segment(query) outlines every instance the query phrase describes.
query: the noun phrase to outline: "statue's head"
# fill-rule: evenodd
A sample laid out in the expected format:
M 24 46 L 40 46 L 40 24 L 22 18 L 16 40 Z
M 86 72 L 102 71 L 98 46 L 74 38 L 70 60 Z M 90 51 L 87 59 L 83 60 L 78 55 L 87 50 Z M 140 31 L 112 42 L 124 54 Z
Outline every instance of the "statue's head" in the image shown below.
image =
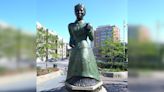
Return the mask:
M 86 10 L 83 4 L 77 4 L 76 6 L 75 4 L 74 11 L 75 9 L 75 14 L 78 20 L 82 20 L 85 14 L 86 14 Z

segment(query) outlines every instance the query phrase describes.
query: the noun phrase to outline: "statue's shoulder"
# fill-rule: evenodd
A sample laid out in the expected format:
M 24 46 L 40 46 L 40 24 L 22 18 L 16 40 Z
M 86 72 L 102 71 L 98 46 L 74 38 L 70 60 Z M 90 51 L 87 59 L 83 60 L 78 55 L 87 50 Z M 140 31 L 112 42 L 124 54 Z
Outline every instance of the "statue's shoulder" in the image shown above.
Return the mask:
M 93 29 L 93 27 L 90 23 L 86 23 L 85 26 L 87 30 L 89 30 Z
M 92 24 L 88 22 L 86 24 L 87 26 L 91 26 L 92 28 Z
M 74 23 L 69 23 L 68 26 L 68 28 L 72 28 L 74 25 Z

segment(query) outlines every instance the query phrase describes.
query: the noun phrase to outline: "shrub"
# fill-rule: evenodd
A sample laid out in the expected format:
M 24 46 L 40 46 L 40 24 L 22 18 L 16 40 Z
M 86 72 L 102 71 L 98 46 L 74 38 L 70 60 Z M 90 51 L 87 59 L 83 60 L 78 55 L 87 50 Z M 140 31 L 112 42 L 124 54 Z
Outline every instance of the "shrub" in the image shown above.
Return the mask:
M 128 65 L 123 62 L 114 62 L 112 65 L 112 62 L 97 62 L 98 67 L 101 68 L 105 68 L 110 69 L 110 68 L 114 69 L 127 70 L 129 69 L 127 69 L 128 67 L 126 66 Z

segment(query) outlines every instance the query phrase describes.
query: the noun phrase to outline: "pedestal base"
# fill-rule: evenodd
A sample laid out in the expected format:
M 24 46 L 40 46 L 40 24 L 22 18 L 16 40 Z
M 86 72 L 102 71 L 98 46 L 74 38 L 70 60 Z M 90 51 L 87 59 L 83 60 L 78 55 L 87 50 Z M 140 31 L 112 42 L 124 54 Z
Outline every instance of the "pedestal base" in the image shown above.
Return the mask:
M 107 92 L 107 91 L 102 85 L 102 87 L 99 92 Z
M 68 92 L 107 92 L 106 89 L 101 85 L 103 84 L 102 81 L 93 86 L 82 87 L 78 86 L 74 86 L 68 83 L 65 83 L 65 86 Z

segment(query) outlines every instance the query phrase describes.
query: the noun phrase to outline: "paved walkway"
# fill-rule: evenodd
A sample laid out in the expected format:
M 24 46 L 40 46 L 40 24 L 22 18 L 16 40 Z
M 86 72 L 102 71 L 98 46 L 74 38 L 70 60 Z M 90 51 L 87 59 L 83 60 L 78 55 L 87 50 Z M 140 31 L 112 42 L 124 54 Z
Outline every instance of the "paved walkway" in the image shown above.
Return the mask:
M 108 92 L 129 92 L 128 89 L 128 84 L 127 79 L 121 78 L 112 78 L 101 76 L 101 78 L 104 84 L 104 86 Z
M 16 75 L 1 77 L 0 78 L 0 92 L 35 92 L 36 90 L 36 73 L 35 71 L 31 71 L 29 72 L 21 73 Z
M 58 67 L 65 72 L 63 75 L 58 76 L 58 77 L 45 82 L 41 84 L 37 85 L 37 91 L 40 92 L 40 91 L 43 92 L 65 92 L 64 83 L 64 82 L 66 78 L 66 73 L 68 62 L 67 60 L 63 61 L 57 62 L 54 63 L 58 64 Z M 127 80 L 127 78 L 112 78 L 101 76 L 101 78 L 104 84 L 103 84 L 105 88 L 106 88 L 108 92 L 128 92 L 127 85 L 128 85 Z
M 106 88 L 108 92 L 128 92 L 127 85 L 128 85 L 127 80 L 128 79 L 126 79 L 110 78 L 101 76 L 101 78 L 104 84 L 103 84 L 105 88 Z M 37 88 L 38 90 L 36 91 L 47 92 L 62 92 L 66 89 L 64 87 L 64 83 L 66 76 L 67 75 L 63 75 L 55 79 L 53 79 L 48 81 L 43 84 L 39 85 Z

